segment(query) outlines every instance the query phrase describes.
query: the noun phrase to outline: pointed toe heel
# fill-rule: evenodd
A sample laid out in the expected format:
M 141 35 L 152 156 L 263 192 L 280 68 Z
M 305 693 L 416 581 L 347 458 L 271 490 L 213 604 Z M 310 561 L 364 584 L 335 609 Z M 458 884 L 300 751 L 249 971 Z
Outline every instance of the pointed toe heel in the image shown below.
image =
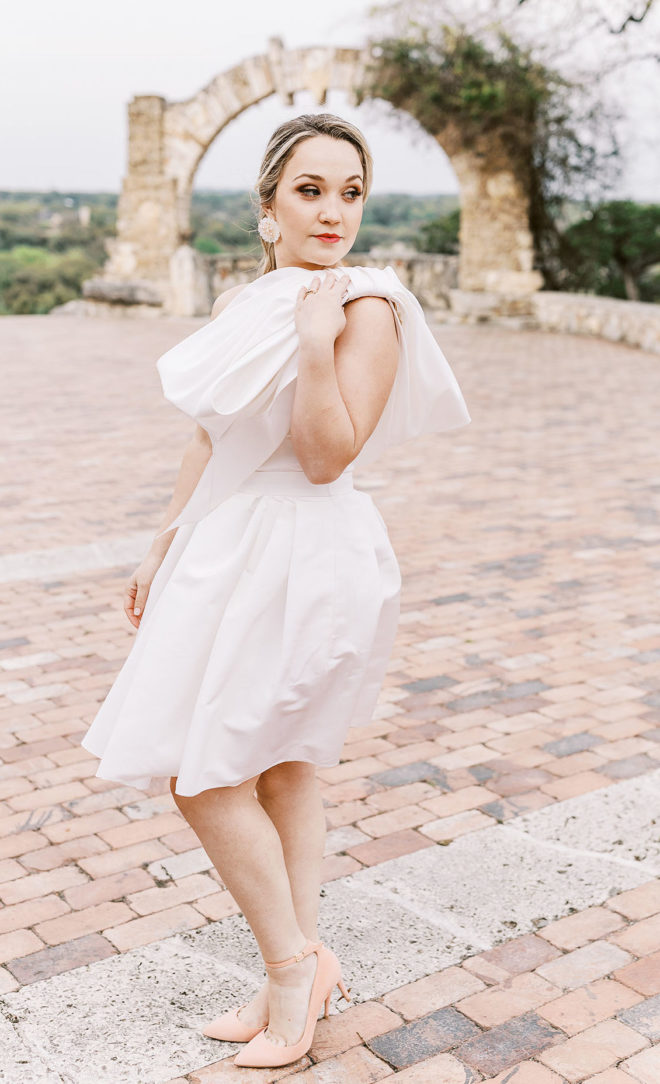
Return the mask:
M 262 1067 L 277 1067 L 289 1064 L 301 1058 L 311 1047 L 321 1007 L 325 1002 L 324 1018 L 328 1018 L 330 999 L 335 986 L 339 987 L 342 996 L 346 1001 L 350 1001 L 349 995 L 350 989 L 345 987 L 342 980 L 340 963 L 335 954 L 321 943 L 308 941 L 303 950 L 292 957 L 268 966 L 284 966 L 302 959 L 311 952 L 317 952 L 317 966 L 311 990 L 306 1021 L 302 1036 L 298 1042 L 282 1046 L 271 1042 L 265 1035 L 266 1028 L 261 1029 L 234 1058 L 234 1064 L 239 1066 Z
M 248 1042 L 264 1029 L 265 1025 L 255 1026 L 248 1026 L 238 1017 L 238 1013 L 243 1006 L 239 1006 L 238 1008 L 227 1012 L 213 1020 L 202 1029 L 202 1034 L 211 1038 L 224 1041 Z

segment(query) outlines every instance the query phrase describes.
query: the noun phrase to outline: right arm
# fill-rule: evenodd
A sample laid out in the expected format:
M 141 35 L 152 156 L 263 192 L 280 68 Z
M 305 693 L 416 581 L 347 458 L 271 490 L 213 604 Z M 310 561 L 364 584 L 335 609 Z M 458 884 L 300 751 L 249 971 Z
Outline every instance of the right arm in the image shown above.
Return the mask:
M 163 531 L 182 510 L 193 493 L 211 455 L 212 445 L 208 432 L 197 424 L 193 436 L 185 447 L 173 494 L 148 552 L 158 559 L 159 565 L 166 554 L 178 528 L 159 535 L 158 532 Z
M 163 531 L 181 512 L 195 489 L 211 455 L 212 445 L 208 432 L 197 423 L 194 433 L 185 448 L 172 496 L 149 549 L 143 560 L 130 578 L 124 593 L 124 609 L 131 624 L 138 627 L 153 579 L 171 544 L 178 528 L 174 528 L 158 536 L 158 531 Z M 215 318 L 235 294 L 242 289 L 244 283 L 227 290 L 217 298 L 212 307 L 211 318 Z

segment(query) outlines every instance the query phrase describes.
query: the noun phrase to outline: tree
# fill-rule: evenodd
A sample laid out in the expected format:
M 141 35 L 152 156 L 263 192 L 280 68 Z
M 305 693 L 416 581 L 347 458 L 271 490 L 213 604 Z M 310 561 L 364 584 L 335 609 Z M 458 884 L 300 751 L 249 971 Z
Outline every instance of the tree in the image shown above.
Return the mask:
M 456 209 L 448 214 L 439 217 L 421 226 L 417 243 L 419 251 L 435 253 L 457 254 L 459 250 L 459 238 L 460 210 Z
M 549 289 L 561 289 L 564 264 L 571 254 L 555 222 L 564 203 L 576 189 L 587 203 L 602 198 L 603 190 L 616 174 L 618 147 L 611 123 L 621 114 L 604 108 L 591 88 L 572 80 L 536 58 L 533 47 L 519 44 L 499 23 L 489 23 L 478 38 L 465 27 L 428 18 L 437 8 L 432 5 L 414 9 L 416 18 L 408 20 L 400 3 L 394 9 L 399 22 L 396 32 L 371 41 L 373 60 L 359 98 L 381 98 L 401 111 L 396 117 L 405 128 L 411 121 L 435 137 L 451 156 L 452 140 L 457 151 L 490 143 L 513 168 L 529 198 L 529 223 L 534 243 L 537 265 Z
M 573 248 L 574 256 L 566 284 L 572 289 L 584 289 L 612 296 L 621 296 L 637 301 L 641 299 L 641 281 L 645 273 L 656 265 L 660 266 L 660 205 L 652 204 L 640 205 L 628 200 L 615 200 L 604 203 L 585 218 L 569 227 L 565 232 L 566 242 Z
M 611 34 L 623 34 L 629 26 L 634 23 L 639 24 L 648 16 L 656 0 L 643 0 L 637 6 L 635 10 L 630 10 L 621 14 L 617 22 L 613 26 L 610 20 L 610 12 L 606 10 L 603 14 L 599 14 L 602 22 Z M 530 5 L 529 0 L 516 0 L 519 7 L 526 3 Z M 598 10 L 598 5 L 595 5 L 595 10 Z

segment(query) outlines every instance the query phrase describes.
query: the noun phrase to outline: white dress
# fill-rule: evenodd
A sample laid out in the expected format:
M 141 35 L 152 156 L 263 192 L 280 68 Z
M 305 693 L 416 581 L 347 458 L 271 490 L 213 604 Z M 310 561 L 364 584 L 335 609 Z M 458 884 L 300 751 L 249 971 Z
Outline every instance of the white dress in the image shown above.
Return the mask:
M 348 727 L 364 725 L 371 719 L 391 653 L 399 617 L 401 573 L 382 517 L 368 493 L 354 489 L 351 465 L 331 484 L 312 484 L 303 473 L 287 435 L 278 449 L 233 494 L 197 523 L 180 526 L 153 581 L 131 651 L 81 744 L 101 759 L 96 775 L 146 790 L 154 777 L 177 776 L 177 793 L 190 796 L 212 787 L 235 785 L 282 761 L 299 760 L 326 767 L 338 764 Z
M 205 428 L 211 437 L 212 455 L 184 509 L 167 528 L 177 532 L 153 580 L 131 651 L 81 743 L 100 758 L 97 776 L 146 790 L 155 778 L 177 776 L 176 792 L 189 797 L 209 788 L 236 785 L 281 762 L 295 759 L 329 767 L 338 764 L 348 728 L 370 722 L 393 647 L 399 616 L 401 575 L 383 518 L 369 495 L 353 486 L 353 469 L 372 462 L 384 449 L 421 434 L 464 426 L 471 420 L 455 376 L 425 320 L 420 304 L 391 268 L 350 267 L 347 297 L 386 296 L 394 312 L 400 351 L 394 385 L 377 426 L 352 463 L 332 484 L 310 483 L 294 453 L 289 433 L 297 370 L 298 346 L 294 312 L 299 287 L 309 284 L 315 272 L 297 266 L 274 270 L 248 284 L 220 315 L 163 355 L 157 363 L 166 398 Z

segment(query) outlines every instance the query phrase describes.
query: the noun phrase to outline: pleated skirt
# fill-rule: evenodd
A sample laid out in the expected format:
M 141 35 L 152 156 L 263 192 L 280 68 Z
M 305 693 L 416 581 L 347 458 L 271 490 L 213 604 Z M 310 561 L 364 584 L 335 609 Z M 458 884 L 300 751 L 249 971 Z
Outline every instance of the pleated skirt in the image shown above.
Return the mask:
M 350 468 L 331 484 L 312 484 L 301 470 L 256 470 L 236 492 L 197 523 L 180 526 L 154 578 L 131 650 L 81 743 L 84 748 L 101 758 L 96 776 L 146 790 L 163 777 L 177 776 L 176 793 L 189 797 L 210 788 L 238 784 L 283 761 L 306 761 L 321 767 L 338 765 L 349 726 L 364 726 L 371 720 L 390 658 L 399 618 L 401 575 L 384 520 L 368 493 L 355 489 Z

